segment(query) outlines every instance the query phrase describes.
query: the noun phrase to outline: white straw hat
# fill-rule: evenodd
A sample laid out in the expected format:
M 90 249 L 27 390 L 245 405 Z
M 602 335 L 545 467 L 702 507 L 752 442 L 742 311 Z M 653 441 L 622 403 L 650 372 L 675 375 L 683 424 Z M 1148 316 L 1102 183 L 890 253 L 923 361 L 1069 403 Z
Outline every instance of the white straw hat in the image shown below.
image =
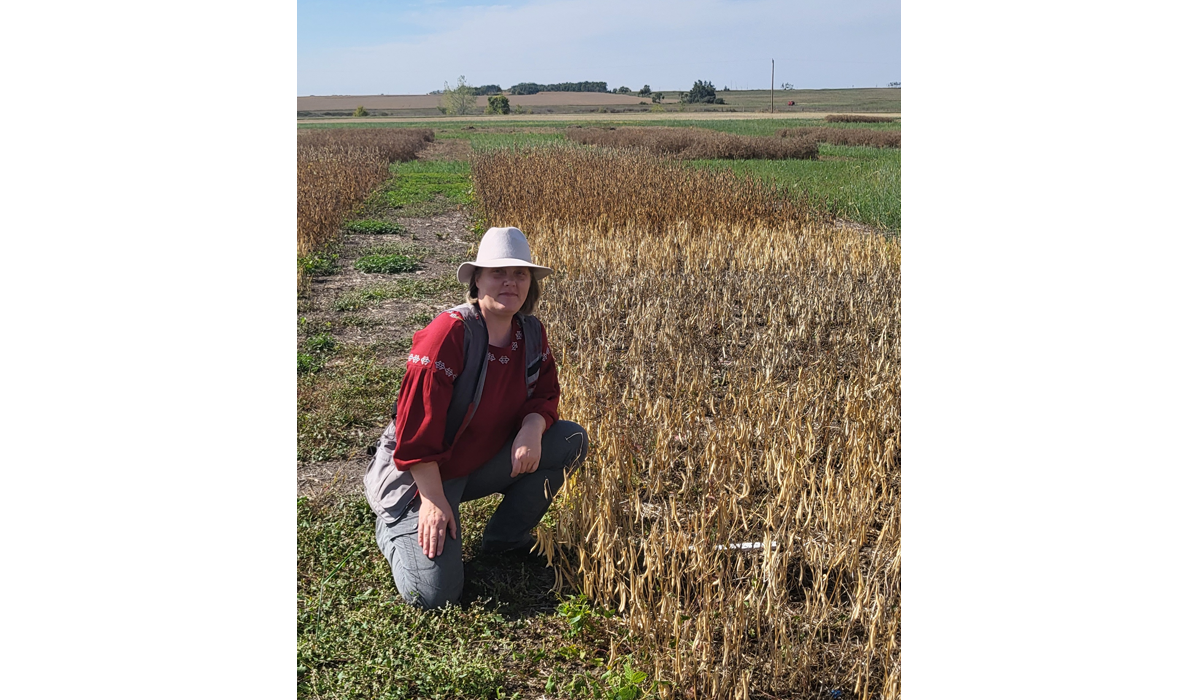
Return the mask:
M 476 268 L 517 267 L 528 267 L 535 279 L 540 280 L 554 272 L 551 268 L 536 265 L 531 262 L 531 252 L 526 236 L 516 227 L 492 227 L 483 235 L 475 261 L 462 263 L 457 270 L 457 279 L 464 284 L 469 284 Z

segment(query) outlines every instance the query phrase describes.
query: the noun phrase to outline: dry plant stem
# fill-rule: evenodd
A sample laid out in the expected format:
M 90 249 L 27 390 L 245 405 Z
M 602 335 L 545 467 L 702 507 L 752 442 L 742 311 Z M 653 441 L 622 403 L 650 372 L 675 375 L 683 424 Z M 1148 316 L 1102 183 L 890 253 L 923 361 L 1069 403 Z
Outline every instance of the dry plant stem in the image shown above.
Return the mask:
M 592 440 L 588 462 L 563 490 L 556 524 L 537 533 L 559 575 L 599 603 L 622 611 L 633 634 L 612 642 L 614 653 L 632 653 L 652 664 L 655 677 L 674 682 L 662 692 L 681 697 L 742 698 L 765 695 L 809 697 L 835 688 L 859 697 L 898 698 L 900 673 L 900 250 L 898 241 L 833 227 L 760 184 L 706 171 L 695 172 L 639 152 L 591 152 L 562 148 L 481 152 L 473 160 L 477 199 L 489 225 L 516 225 L 526 232 L 539 260 L 558 271 L 547 283 L 541 315 L 550 330 L 561 370 L 563 414 L 587 426 Z M 745 551 L 722 547 L 741 542 L 778 542 L 778 546 Z

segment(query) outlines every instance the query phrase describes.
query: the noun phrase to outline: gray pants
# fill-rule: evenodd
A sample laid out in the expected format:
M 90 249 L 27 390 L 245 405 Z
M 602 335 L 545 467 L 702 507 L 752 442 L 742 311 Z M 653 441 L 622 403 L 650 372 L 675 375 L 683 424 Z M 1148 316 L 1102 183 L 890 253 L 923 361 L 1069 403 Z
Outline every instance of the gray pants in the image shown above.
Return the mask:
M 484 530 L 482 544 L 483 553 L 497 553 L 518 548 L 531 548 L 533 539 L 530 533 L 547 511 L 554 496 L 564 482 L 567 473 L 585 458 L 589 444 L 585 430 L 576 423 L 558 420 L 543 434 L 541 457 L 537 471 L 511 478 L 512 439 L 480 468 L 467 476 L 443 482 L 443 489 L 459 528 L 459 538 L 446 537 L 442 553 L 430 560 L 417 544 L 417 530 L 421 498 L 417 497 L 398 520 L 389 524 L 380 516 L 376 523 L 376 539 L 381 551 L 390 564 L 398 591 L 407 602 L 427 608 L 434 608 L 460 601 L 464 579 L 461 543 L 460 503 L 502 492 L 503 499 Z

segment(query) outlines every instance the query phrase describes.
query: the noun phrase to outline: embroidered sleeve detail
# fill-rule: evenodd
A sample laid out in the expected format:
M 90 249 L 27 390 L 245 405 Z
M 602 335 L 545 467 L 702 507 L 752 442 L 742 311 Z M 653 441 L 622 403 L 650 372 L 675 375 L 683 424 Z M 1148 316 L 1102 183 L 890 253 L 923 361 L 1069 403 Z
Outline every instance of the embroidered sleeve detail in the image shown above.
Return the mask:
M 499 362 L 502 364 L 506 364 L 509 362 L 509 358 L 506 356 L 503 356 L 499 357 Z
M 488 353 L 488 360 L 493 362 L 496 358 L 494 354 L 489 352 Z
M 518 341 L 522 339 L 522 332 L 518 330 L 515 333 L 515 337 Z
M 511 345 L 511 350 L 514 351 L 518 349 L 518 343 L 514 341 Z

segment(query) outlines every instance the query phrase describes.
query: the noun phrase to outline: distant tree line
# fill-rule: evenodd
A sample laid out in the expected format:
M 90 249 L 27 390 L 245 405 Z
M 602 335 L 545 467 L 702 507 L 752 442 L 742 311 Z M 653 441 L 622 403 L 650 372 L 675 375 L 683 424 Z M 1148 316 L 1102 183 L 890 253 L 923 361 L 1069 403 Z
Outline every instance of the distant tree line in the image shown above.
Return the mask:
M 522 95 L 535 94 L 539 92 L 608 92 L 607 83 L 603 81 L 583 81 L 566 83 L 542 84 L 527 82 L 517 84 L 512 86 L 508 91 L 514 95 Z
M 541 92 L 608 92 L 649 98 L 655 103 L 660 103 L 664 97 L 663 92 L 654 92 L 648 83 L 636 92 L 624 85 L 609 91 L 605 81 L 581 81 L 575 82 L 544 84 L 526 82 L 515 84 L 506 91 L 512 95 L 529 95 Z M 504 92 L 500 86 L 493 84 L 476 87 L 466 84 L 464 76 L 460 76 L 456 88 L 446 84 L 443 90 L 430 91 L 429 95 L 439 95 L 443 97 L 441 110 L 446 114 L 467 114 L 474 103 L 467 98 L 499 95 Z M 709 81 L 696 80 L 691 90 L 679 93 L 680 103 L 694 103 L 724 104 L 723 98 L 717 97 L 714 85 Z M 793 89 L 791 85 L 783 83 L 783 89 Z M 494 110 L 505 114 L 499 107 L 495 105 Z M 723 91 L 729 91 L 726 85 Z

